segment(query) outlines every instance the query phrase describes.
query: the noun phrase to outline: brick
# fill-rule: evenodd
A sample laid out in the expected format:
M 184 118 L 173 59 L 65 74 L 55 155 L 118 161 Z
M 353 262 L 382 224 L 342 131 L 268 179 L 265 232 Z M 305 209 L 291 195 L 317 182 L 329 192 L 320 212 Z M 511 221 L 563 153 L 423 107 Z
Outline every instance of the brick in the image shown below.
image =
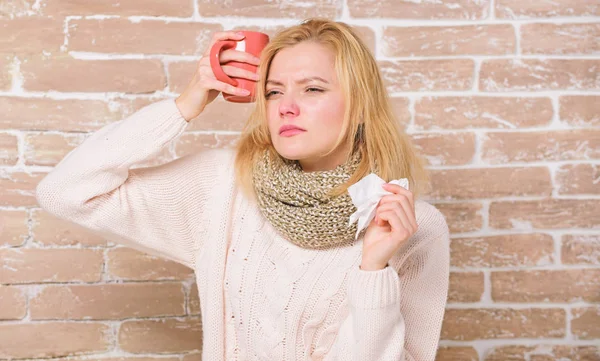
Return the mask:
M 0 320 L 18 320 L 24 318 L 27 312 L 27 299 L 23 289 L 16 287 L 0 285 Z
M 583 234 L 581 235 L 563 235 L 561 242 L 561 262 L 564 264 L 579 264 L 586 265 L 584 264 L 600 265 L 600 235 L 587 235 Z
M 30 316 L 32 320 L 58 319 L 75 320 L 94 320 L 170 316 L 185 316 L 185 297 L 182 285 L 178 283 L 130 283 L 128 284 L 78 285 L 62 286 L 47 286 L 30 301 Z
M 212 33 L 222 30 L 222 26 L 217 24 L 207 24 L 187 22 L 172 22 L 161 20 L 142 20 L 138 22 L 132 22 L 127 19 L 82 19 L 69 22 L 69 50 L 105 53 L 131 53 L 185 55 L 202 55 L 210 44 Z
M 469 20 L 484 19 L 488 17 L 489 13 L 489 0 L 478 1 L 462 0 L 454 0 L 443 2 L 416 2 L 412 0 L 386 0 L 378 1 L 348 0 L 348 8 L 352 17 L 361 17 L 374 18 L 381 17 L 386 18 L 409 19 L 458 19 Z
M 464 169 L 430 170 L 432 190 L 428 192 L 427 196 L 437 200 L 442 199 L 465 199 L 488 198 L 515 196 L 551 195 L 552 189 L 550 173 L 547 167 L 533 167 L 507 168 L 476 168 Z
M 406 27 L 383 27 L 382 51 L 385 56 L 393 57 L 426 56 L 469 55 L 503 55 L 516 53 L 516 38 L 513 26 L 506 24 L 496 25 L 440 26 Z
M 482 339 L 534 338 L 561 338 L 565 336 L 566 315 L 564 309 L 551 309 L 547 308 L 539 309 L 520 309 L 486 308 L 484 309 L 447 309 L 445 315 L 441 333 L 441 339 L 448 340 L 466 341 Z
M 507 91 L 528 90 L 532 91 L 555 90 L 600 90 L 600 78 L 596 70 L 600 67 L 600 60 L 574 59 L 547 59 L 543 60 L 535 59 L 494 59 L 482 61 L 479 80 L 479 89 L 485 91 Z
M 191 315 L 200 315 L 201 313 L 200 302 L 199 295 L 196 282 L 194 283 L 191 288 L 189 293 L 188 300 L 188 309 L 189 307 L 188 313 Z
M 0 119 L 0 127 L 21 130 L 54 130 L 80 132 L 96 130 L 110 122 L 119 120 L 129 111 L 131 106 L 123 102 L 116 101 L 109 103 L 99 100 L 90 100 L 70 99 L 60 100 L 45 98 L 0 97 L 0 106 L 3 110 L 3 115 Z
M 200 16 L 204 17 L 227 16 L 241 17 L 282 18 L 292 18 L 301 19 L 315 17 L 336 18 L 342 15 L 343 0 L 314 0 L 306 2 L 293 2 L 281 0 L 246 0 L 238 2 L 233 7 L 226 3 L 217 2 L 210 0 L 197 0 Z
M 187 354 L 187 355 L 183 357 L 183 361 L 202 361 L 201 353 L 190 353 L 192 354 Z
M 491 273 L 492 299 L 497 302 L 559 302 L 563 303 L 579 301 L 596 302 L 600 301 L 600 294 L 598 290 L 600 286 L 600 269 L 570 269 L 564 270 L 518 271 L 495 272 Z
M 240 136 L 236 134 L 198 134 L 194 133 L 192 134 L 183 134 L 177 141 L 175 151 L 178 156 L 184 156 L 191 153 L 195 153 L 203 149 L 212 148 L 233 148 Z
M 438 347 L 436 356 L 435 361 L 479 361 L 479 357 L 477 351 L 473 347 L 465 346 L 457 346 L 455 347 L 445 346 Z
M 125 247 L 121 247 L 112 249 L 107 252 L 106 270 L 107 277 L 114 280 L 143 281 L 170 280 L 181 280 L 188 279 L 193 275 L 193 271 L 187 267 L 172 261 L 160 258 Z
M 494 228 L 509 229 L 524 229 L 539 228 L 544 229 L 573 228 L 592 228 L 600 226 L 600 220 L 597 216 L 600 212 L 600 203 L 596 200 L 544 199 L 546 200 L 526 201 L 514 201 L 492 202 L 489 209 L 489 219 L 490 227 Z
M 550 54 L 557 55 L 580 54 L 594 54 L 600 52 L 600 24 L 561 24 L 540 23 L 536 24 L 525 24 L 521 26 L 521 52 L 524 54 Z
M 30 91 L 88 92 L 108 92 L 147 93 L 165 89 L 166 79 L 161 61 L 157 60 L 130 59 L 112 60 L 82 60 L 71 58 L 67 56 L 62 56 L 48 59 L 43 59 L 36 57 L 25 59 L 21 66 L 21 72 L 23 76 L 23 88 Z
M 241 24 L 236 26 L 230 27 L 226 27 L 225 30 L 240 31 L 255 31 L 262 32 L 268 35 L 272 39 L 281 31 L 287 28 L 287 26 L 281 25 L 275 25 L 269 22 L 264 22 L 261 24 L 255 25 L 251 25 Z
M 35 0 L 5 0 L 0 3 L 0 19 L 14 19 L 12 18 L 28 15 L 32 10 Z
M 573 317 L 571 321 L 571 331 L 576 339 L 586 340 L 596 339 L 600 339 L 600 306 L 596 305 L 596 306 L 577 308 L 571 310 Z
M 481 272 L 451 272 L 449 279 L 449 285 L 448 301 L 449 303 L 456 302 L 478 302 L 481 300 L 484 290 L 484 274 Z
M 475 153 L 475 137 L 473 133 L 464 133 L 442 134 L 425 133 L 423 134 L 411 134 L 412 139 L 414 144 L 427 161 L 428 165 L 438 166 L 443 165 L 462 165 L 470 163 Z
M 137 321 L 126 321 L 121 324 L 118 333 L 118 339 L 119 347 L 124 351 L 134 353 L 168 353 L 198 351 L 201 349 L 202 341 L 201 323 L 199 318 L 187 318 L 183 320 L 171 319 L 166 319 L 158 321 L 151 320 Z
M 35 197 L 35 188 L 39 182 L 47 174 L 43 173 L 33 173 L 29 174 L 24 172 L 20 172 L 0 172 L 0 206 L 29 207 L 34 206 L 38 203 Z
M 582 130 L 563 130 L 517 133 L 518 132 L 487 133 L 482 145 L 482 159 L 492 164 L 502 164 L 510 162 L 555 161 L 599 159 L 600 155 L 600 130 Z
M 485 128 L 508 129 L 548 126 L 552 120 L 553 114 L 552 102 L 549 98 L 535 97 L 520 98 L 516 97 L 490 97 L 486 96 L 464 97 L 447 96 L 449 97 L 423 97 L 418 99 L 415 104 L 415 129 L 469 129 Z
M 600 166 L 593 164 L 577 164 L 575 165 L 565 165 L 558 168 L 555 179 L 558 185 L 558 194 L 600 194 Z
M 588 16 L 600 15 L 600 8 L 593 2 L 586 0 L 564 0 L 542 1 L 525 2 L 517 0 L 497 0 L 495 4 L 495 14 L 497 18 L 521 19 L 525 18 L 548 17 Z
M 399 122 L 401 127 L 405 130 L 411 121 L 410 101 L 408 98 L 400 97 L 390 97 L 389 100 L 393 111 Z
M 85 135 L 79 134 L 27 134 L 25 137 L 24 162 L 28 165 L 53 166 L 60 162 L 68 153 L 83 142 Z
M 105 357 L 93 359 L 93 360 L 98 361 L 180 361 L 180 358 L 176 357 L 138 357 L 132 356 L 134 357 L 128 356 L 130 357 L 121 357 L 107 358 Z M 85 358 L 69 358 L 68 361 L 89 361 L 91 358 Z M 201 361 L 200 359 L 197 361 Z
M 549 345 L 540 344 L 535 346 L 504 346 L 496 347 L 490 350 L 485 357 L 485 361 L 554 361 L 558 360 L 571 361 L 597 361 L 600 347 L 592 346 Z
M 559 99 L 559 116 L 562 122 L 564 122 L 570 125 L 579 126 L 600 126 L 600 96 L 593 96 L 561 96 Z
M 190 17 L 193 15 L 193 6 L 192 2 L 185 0 L 171 0 L 167 3 L 161 0 L 127 1 L 126 2 L 115 0 L 97 0 L 90 2 L 83 0 L 71 0 L 67 1 L 59 0 L 42 0 L 40 8 L 41 14 L 54 17 L 98 15 L 116 15 L 124 17 L 129 16 L 157 16 Z
M 12 57 L 7 55 L 0 54 L 0 90 L 9 90 L 12 85 Z
M 264 24 L 266 25 L 254 25 L 256 26 L 248 25 L 235 26 L 230 29 L 235 31 L 240 30 L 257 31 L 265 33 L 272 39 L 277 35 L 277 33 L 285 29 L 287 26 Z M 351 26 L 358 36 L 365 44 L 374 55 L 375 53 L 375 34 L 372 28 L 368 26 L 361 26 L 349 24 L 347 24 Z
M 22 210 L 0 210 L 0 247 L 5 246 L 14 247 L 23 245 L 29 236 L 28 223 L 28 219 L 29 217 L 26 211 Z
M 10 166 L 11 165 L 15 165 L 17 162 L 19 157 L 18 150 L 18 138 L 11 134 L 4 134 L 0 133 L 0 165 Z
M 193 77 L 195 72 L 198 65 L 198 61 L 194 60 L 195 61 L 184 61 L 170 62 L 167 66 L 167 71 L 169 75 L 169 91 L 179 94 L 183 92 Z M 212 104 L 220 100 L 217 98 Z M 210 104 L 206 109 L 211 106 Z
M 371 27 L 365 26 L 358 26 L 354 25 L 356 26 L 352 26 L 355 31 L 359 37 L 361 39 L 371 52 L 374 56 L 376 54 L 376 50 L 375 45 L 376 41 L 376 37 L 375 33 Z
M 109 351 L 112 346 L 110 341 L 111 331 L 108 325 L 96 323 L 49 322 L 47 323 L 7 324 L 0 324 L 0 358 L 49 358 Z
M 535 233 L 531 234 L 517 234 L 479 237 L 457 238 L 452 238 L 450 247 L 451 263 L 453 267 L 475 268 L 488 267 L 529 267 L 551 265 L 554 261 L 554 241 L 550 235 L 541 233 Z
M 40 209 L 32 210 L 32 237 L 34 242 L 39 245 L 46 246 L 72 246 L 93 247 L 106 246 L 107 242 L 100 236 L 85 228 L 52 215 Z
M 48 52 L 59 52 L 65 37 L 63 30 L 64 23 L 60 20 L 35 17 L 36 18 L 18 18 L 6 20 L 0 19 L 0 32 L 6 35 L 0 38 L 0 53 L 35 54 L 43 51 Z
M 447 60 L 416 60 L 394 61 L 380 61 L 379 66 L 384 82 L 389 92 L 416 91 L 430 90 L 431 91 L 454 90 L 467 90 L 472 88 L 472 84 L 474 69 L 474 62 L 469 59 L 449 59 Z
M 459 233 L 480 230 L 483 224 L 482 211 L 482 205 L 479 203 L 438 203 L 434 206 L 444 215 L 451 233 Z
M 96 282 L 100 280 L 102 272 L 103 258 L 102 252 L 98 250 L 74 249 L 0 249 L 0 258 L 2 267 L 0 267 L 0 282 L 5 284 L 14 283 L 73 282 Z

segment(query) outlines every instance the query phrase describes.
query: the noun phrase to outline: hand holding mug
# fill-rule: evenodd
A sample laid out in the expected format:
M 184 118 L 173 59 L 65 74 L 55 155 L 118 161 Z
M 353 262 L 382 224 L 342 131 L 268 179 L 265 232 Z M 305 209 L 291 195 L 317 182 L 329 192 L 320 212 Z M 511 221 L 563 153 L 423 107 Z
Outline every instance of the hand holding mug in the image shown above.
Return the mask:
M 233 49 L 251 54 L 258 57 L 269 42 L 269 36 L 263 33 L 254 31 L 242 31 L 244 39 L 236 41 L 226 40 L 215 43 L 212 47 L 210 53 L 210 61 L 213 72 L 218 80 L 234 86 L 248 90 L 250 94 L 245 96 L 241 96 L 237 94 L 223 93 L 225 100 L 232 102 L 245 103 L 254 101 L 256 83 L 255 79 L 241 78 L 235 78 L 235 76 L 229 76 L 225 69 L 221 64 L 221 53 L 227 51 L 227 49 Z M 232 66 L 241 69 L 256 73 L 258 69 L 256 65 L 233 60 L 227 63 L 227 66 Z
M 221 92 L 242 97 L 247 97 L 251 95 L 251 91 L 217 79 L 211 66 L 211 50 L 215 44 L 221 41 L 242 41 L 245 37 L 244 33 L 230 32 L 218 32 L 214 34 L 211 42 L 203 56 L 198 63 L 195 73 L 185 89 L 175 101 L 184 118 L 188 121 L 198 116 L 208 104 L 212 102 L 218 95 Z M 237 66 L 229 65 L 227 63 L 234 62 L 233 64 L 247 64 L 256 67 L 260 61 L 257 56 L 245 51 L 242 51 L 231 48 L 227 48 L 218 53 L 218 62 L 224 74 L 235 79 L 246 79 L 254 82 L 258 80 L 258 76 L 255 72 Z

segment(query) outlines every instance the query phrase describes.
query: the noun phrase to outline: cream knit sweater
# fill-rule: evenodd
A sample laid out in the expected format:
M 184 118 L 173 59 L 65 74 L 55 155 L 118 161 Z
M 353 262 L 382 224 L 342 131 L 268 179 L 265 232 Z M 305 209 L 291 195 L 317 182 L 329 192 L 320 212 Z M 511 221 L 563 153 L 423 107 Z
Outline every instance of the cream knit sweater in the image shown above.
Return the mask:
M 109 239 L 142 251 L 179 262 L 195 270 L 201 304 L 203 335 L 203 361 L 257 360 L 270 361 L 298 360 L 349 361 L 434 360 L 447 298 L 449 270 L 449 233 L 444 217 L 432 206 L 419 200 L 416 204 L 418 231 L 392 259 L 385 269 L 377 271 L 360 271 L 362 239 L 353 246 L 326 250 L 308 250 L 299 248 L 282 238 L 262 216 L 256 204 L 242 195 L 234 185 L 233 164 L 234 151 L 228 150 L 210 150 L 183 157 L 157 167 L 130 169 L 136 164 L 154 155 L 182 134 L 188 124 L 181 115 L 174 101 L 170 99 L 153 103 L 122 120 L 103 127 L 67 155 L 37 186 L 37 199 L 42 208 L 57 216 L 101 233 Z

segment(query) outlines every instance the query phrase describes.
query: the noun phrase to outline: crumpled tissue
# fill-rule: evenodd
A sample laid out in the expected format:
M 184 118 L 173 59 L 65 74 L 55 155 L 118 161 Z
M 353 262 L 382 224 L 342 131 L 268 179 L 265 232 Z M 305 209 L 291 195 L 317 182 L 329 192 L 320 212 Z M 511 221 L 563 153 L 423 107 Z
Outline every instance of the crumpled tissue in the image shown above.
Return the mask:
M 383 196 L 394 193 L 389 192 L 382 188 L 382 185 L 386 183 L 385 181 L 375 174 L 371 173 L 347 189 L 353 202 L 357 209 L 349 218 L 349 226 L 358 221 L 357 228 L 356 239 L 362 230 L 368 226 L 375 216 L 378 203 Z M 408 190 L 409 184 L 407 177 L 391 181 L 389 183 L 398 185 Z

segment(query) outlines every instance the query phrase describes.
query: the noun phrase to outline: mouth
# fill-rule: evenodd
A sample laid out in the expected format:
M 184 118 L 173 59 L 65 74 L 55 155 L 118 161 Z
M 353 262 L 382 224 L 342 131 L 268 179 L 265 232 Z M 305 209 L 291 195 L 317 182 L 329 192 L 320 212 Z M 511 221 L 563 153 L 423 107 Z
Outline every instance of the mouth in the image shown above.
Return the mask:
M 285 137 L 289 137 L 305 132 L 305 130 L 299 127 L 290 125 L 283 125 L 279 130 L 279 135 Z

